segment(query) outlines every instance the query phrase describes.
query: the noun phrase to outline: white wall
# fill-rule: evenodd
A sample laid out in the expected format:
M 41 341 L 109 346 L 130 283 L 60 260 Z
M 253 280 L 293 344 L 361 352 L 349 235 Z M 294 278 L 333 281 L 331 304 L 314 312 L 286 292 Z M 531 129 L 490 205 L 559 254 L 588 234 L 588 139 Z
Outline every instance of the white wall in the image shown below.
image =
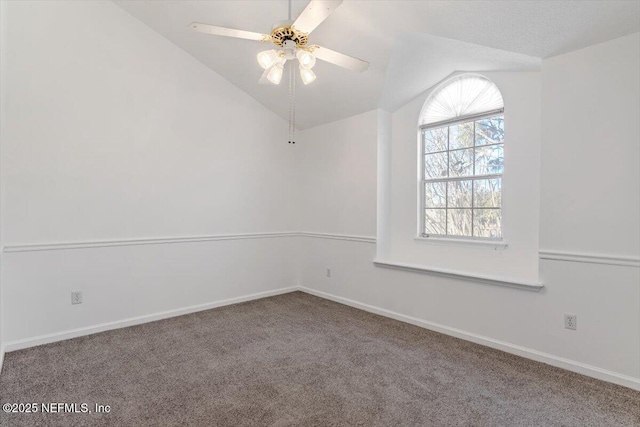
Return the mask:
M 245 94 L 110 2 L 9 2 L 8 13 L 5 98 L 7 103 L 4 154 L 5 245 L 63 241 L 284 230 L 289 228 L 295 212 L 280 207 L 290 198 L 293 150 L 286 142 L 286 124 Z
M 17 246 L 139 239 L 155 239 L 291 231 L 297 214 L 291 203 L 295 176 L 293 147 L 287 143 L 287 124 L 227 81 L 110 2 L 36 1 L 32 2 L 3 2 L 2 97 L 3 107 L 2 147 L 2 246 L 3 340 L 8 343 L 99 324 L 291 286 L 296 280 L 291 258 L 295 252 L 291 237 L 64 250 L 37 252 L 9 252 Z M 83 290 L 84 304 L 70 305 L 70 291 Z
M 538 293 L 433 275 L 377 268 L 371 263 L 376 255 L 375 245 L 365 242 L 304 237 L 302 249 L 301 284 L 328 297 L 393 316 L 443 332 L 635 388 L 640 388 L 640 270 L 637 266 L 638 176 L 638 74 L 638 34 L 544 61 L 541 86 L 533 81 L 528 89 L 537 89 L 543 105 L 535 102 L 536 94 L 528 91 L 532 103 L 530 112 L 523 105 L 519 111 L 535 118 L 543 111 L 541 131 L 543 136 L 542 147 L 532 147 L 533 152 L 542 148 L 541 170 L 543 177 L 542 195 L 543 205 L 540 232 L 545 249 L 629 255 L 632 266 L 605 265 L 611 260 L 596 258 L 587 263 L 545 259 L 539 261 L 539 274 L 546 287 Z M 581 208 L 598 203 L 604 194 L 587 190 L 579 179 L 593 174 L 594 154 L 600 151 L 604 129 L 609 123 L 618 125 L 613 133 L 624 149 L 616 147 L 608 151 L 613 165 L 623 164 L 627 171 L 612 171 L 614 178 L 607 178 L 606 185 L 617 187 L 608 198 L 617 197 L 618 207 L 615 214 L 628 229 L 613 236 L 607 233 L 614 243 L 603 244 L 600 236 L 579 225 L 613 221 L 613 215 Z M 314 152 L 318 140 L 333 140 L 332 146 L 324 145 L 324 175 L 336 175 L 335 165 L 352 144 L 363 153 L 361 171 L 373 174 L 376 138 L 364 141 L 333 131 L 355 127 L 356 118 L 313 129 L 314 139 L 298 138 L 304 152 Z M 392 166 L 395 178 L 399 168 L 406 168 L 407 197 L 415 198 L 415 161 L 396 157 L 398 140 L 394 139 Z M 413 136 L 406 144 L 415 144 L 415 128 L 420 105 L 406 107 L 415 112 L 414 120 L 393 120 L 393 134 Z M 391 185 L 391 216 L 398 227 L 415 224 L 415 214 L 396 212 L 398 200 L 404 196 Z M 360 229 L 348 229 L 318 221 L 307 224 L 305 231 L 314 232 L 340 231 L 344 234 L 358 234 Z M 611 93 L 625 87 L 629 94 L 619 94 L 620 106 L 612 109 L 600 108 L 605 99 L 613 101 Z M 563 313 L 578 314 L 578 331 L 564 330 Z M 549 208 L 549 202 L 559 199 L 558 195 L 587 197 L 576 206 L 567 201 Z M 361 175 L 347 185 L 359 188 L 373 186 L 374 177 Z M 567 134 L 565 128 L 594 127 L 594 123 L 601 123 L 592 133 Z M 369 223 L 375 214 L 367 211 L 368 218 L 340 219 L 343 224 Z M 569 111 L 573 108 L 579 112 L 597 111 L 600 121 Z M 519 74 L 509 85 L 527 84 L 527 73 Z M 513 178 L 520 172 L 540 176 L 523 163 L 524 170 L 514 169 Z M 524 195 L 536 202 L 536 183 L 529 182 L 531 193 Z M 571 80 L 571 90 L 564 91 L 556 86 L 564 80 Z M 315 181 L 315 188 L 302 189 L 327 194 L 328 188 L 316 188 L 322 181 Z M 550 226 L 556 220 L 565 225 L 560 233 Z M 562 145 L 582 147 L 584 156 Z M 299 170 L 306 170 L 311 157 L 306 157 Z M 538 210 L 530 206 L 532 216 L 538 220 Z M 584 232 L 586 236 L 574 239 L 574 232 Z M 326 268 L 332 268 L 331 278 L 326 276 Z M 581 163 L 584 158 L 587 165 L 586 170 Z M 623 70 L 607 64 L 617 64 Z
M 640 157 L 640 41 L 640 34 L 635 34 L 545 60 L 543 70 L 543 139 L 541 237 L 541 248 L 548 249 L 633 256 L 640 254 L 640 171 L 638 164 Z
M 4 53 L 6 48 L 5 31 L 7 23 L 6 20 L 6 2 L 0 1 L 0 243 L 2 242 L 2 238 L 3 230 L 1 226 L 2 220 L 2 200 L 1 177 L 2 141 L 3 132 L 5 121 L 5 114 L 7 106 L 5 99 L 2 95 L 5 84 L 5 71 L 6 63 L 4 60 Z M 0 374 L 1 372 L 5 353 L 3 331 L 3 294 L 2 279 L 1 275 L 3 260 L 2 252 L 0 244 Z
M 316 231 L 337 234 L 348 234 L 366 236 L 376 236 L 376 160 L 377 112 L 373 110 L 350 118 L 300 132 L 296 146 L 299 164 L 298 168 L 300 188 L 300 225 L 302 231 Z
M 5 301 L 11 301 L 4 308 L 6 340 L 10 350 L 33 344 L 32 339 L 39 338 L 38 343 L 49 341 L 48 335 L 71 332 L 77 329 L 100 330 L 102 325 L 117 322 L 128 324 L 129 320 L 158 313 L 181 314 L 179 310 L 193 307 L 210 308 L 209 304 L 260 293 L 269 293 L 277 289 L 295 286 L 294 260 L 296 237 L 282 238 L 246 239 L 238 240 L 81 249 L 44 251 L 5 254 L 3 278 Z M 84 300 L 80 305 L 70 306 L 70 291 L 82 289 Z

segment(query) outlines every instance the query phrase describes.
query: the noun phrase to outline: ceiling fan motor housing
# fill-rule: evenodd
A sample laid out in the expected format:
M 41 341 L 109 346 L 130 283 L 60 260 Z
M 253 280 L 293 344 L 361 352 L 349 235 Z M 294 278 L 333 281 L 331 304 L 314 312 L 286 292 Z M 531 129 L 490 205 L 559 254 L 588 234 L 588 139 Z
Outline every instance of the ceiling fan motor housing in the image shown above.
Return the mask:
M 290 40 L 286 40 L 284 43 L 284 55 L 287 60 L 292 60 L 296 58 L 296 44 L 294 41 Z
M 308 42 L 308 35 L 298 30 L 291 25 L 292 21 L 280 21 L 274 25 L 271 34 L 271 41 L 278 46 L 285 47 L 285 42 L 288 40 L 293 41 L 298 48 L 304 48 Z

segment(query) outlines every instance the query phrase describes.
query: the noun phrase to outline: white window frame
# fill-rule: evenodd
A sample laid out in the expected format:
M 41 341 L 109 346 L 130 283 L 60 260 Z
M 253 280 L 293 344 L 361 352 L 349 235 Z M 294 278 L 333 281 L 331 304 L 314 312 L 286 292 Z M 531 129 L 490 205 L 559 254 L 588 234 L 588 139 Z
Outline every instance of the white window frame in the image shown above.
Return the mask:
M 460 180 L 471 180 L 493 178 L 499 177 L 503 178 L 504 172 L 497 174 L 475 175 L 475 143 L 474 146 L 474 174 L 462 177 L 451 177 L 435 179 L 425 177 L 425 155 L 424 130 L 440 128 L 466 122 L 475 121 L 504 114 L 504 107 L 502 108 L 476 114 L 468 115 L 419 126 L 418 130 L 419 152 L 418 164 L 419 168 L 419 214 L 418 231 L 416 240 L 440 242 L 456 242 L 461 243 L 484 244 L 495 246 L 506 246 L 506 242 L 504 239 L 504 218 L 501 219 L 501 237 L 497 238 L 489 237 L 462 236 L 446 235 L 430 235 L 425 233 L 425 184 L 428 182 L 444 182 Z M 472 228 L 474 214 L 473 199 L 475 195 L 472 190 Z M 500 210 L 502 215 L 505 207 L 501 204 Z M 450 152 L 448 145 L 446 153 Z M 448 206 L 444 211 L 448 211 Z M 505 193 L 501 190 L 501 194 Z

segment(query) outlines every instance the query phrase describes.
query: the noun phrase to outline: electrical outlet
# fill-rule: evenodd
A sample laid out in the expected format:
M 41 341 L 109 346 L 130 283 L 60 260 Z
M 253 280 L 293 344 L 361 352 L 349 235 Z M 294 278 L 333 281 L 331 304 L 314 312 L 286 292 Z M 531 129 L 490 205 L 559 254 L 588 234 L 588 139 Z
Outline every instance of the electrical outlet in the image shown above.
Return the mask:
M 572 330 L 576 330 L 577 328 L 577 315 L 569 314 L 565 314 L 564 317 L 565 328 L 568 329 Z
M 82 302 L 82 292 L 80 291 L 72 291 L 71 294 L 71 303 L 74 304 L 81 304 Z
M 326 275 L 327 277 L 331 277 L 331 270 L 332 269 L 328 268 L 326 270 Z

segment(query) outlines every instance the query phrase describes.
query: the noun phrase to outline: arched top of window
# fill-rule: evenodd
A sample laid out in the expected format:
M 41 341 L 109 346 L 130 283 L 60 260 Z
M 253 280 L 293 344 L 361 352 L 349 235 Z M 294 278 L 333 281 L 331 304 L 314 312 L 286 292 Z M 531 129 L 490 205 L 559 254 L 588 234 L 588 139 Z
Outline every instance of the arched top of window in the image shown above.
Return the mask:
M 434 91 L 427 100 L 422 110 L 419 125 L 426 125 L 502 109 L 504 105 L 502 96 L 495 84 L 486 78 L 478 75 L 460 75 L 449 80 Z

